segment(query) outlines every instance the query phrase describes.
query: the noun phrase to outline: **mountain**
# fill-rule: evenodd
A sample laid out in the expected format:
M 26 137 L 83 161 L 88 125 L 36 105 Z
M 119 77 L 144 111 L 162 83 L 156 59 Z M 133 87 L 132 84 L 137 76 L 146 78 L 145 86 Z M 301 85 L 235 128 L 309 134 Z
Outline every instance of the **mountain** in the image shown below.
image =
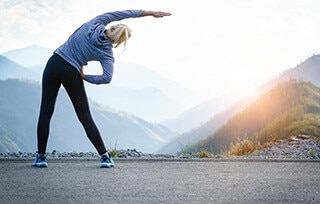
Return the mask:
M 101 85 L 97 86 L 88 84 L 86 84 L 86 87 L 89 97 L 100 103 L 111 107 L 117 110 L 121 110 L 135 115 L 141 118 L 146 118 L 146 120 L 154 122 L 165 120 L 165 119 L 174 117 L 178 114 L 184 110 L 181 105 L 176 102 L 163 93 L 162 91 L 156 88 L 150 88 L 138 89 L 136 90 L 120 87 L 115 86 L 111 84 L 109 85 Z
M 285 139 L 293 135 L 297 135 L 301 134 L 312 135 L 320 137 L 320 126 L 319 122 L 320 118 L 320 88 L 306 82 L 294 80 L 290 80 L 275 87 L 252 103 L 245 109 L 229 119 L 227 123 L 218 129 L 218 130 L 203 141 L 198 143 L 194 148 L 199 151 L 204 148 L 219 153 L 224 150 L 226 150 L 232 142 L 236 142 L 237 138 L 242 139 L 248 138 L 261 143 L 267 142 L 272 140 Z
M 181 106 L 185 107 L 189 107 L 195 104 L 196 98 L 198 95 L 192 91 L 182 87 L 177 83 L 164 77 L 158 73 L 154 71 L 148 70 L 145 66 L 132 63 L 124 63 L 118 61 L 117 60 L 115 64 L 116 68 L 112 83 L 116 86 L 120 87 L 124 87 L 132 89 L 139 90 L 147 88 L 154 88 L 158 89 L 162 92 L 172 100 L 176 101 Z
M 41 66 L 43 67 L 46 63 L 48 59 L 52 54 L 52 51 L 44 47 L 37 45 L 33 45 L 24 48 L 12 50 L 1 54 L 3 56 L 13 61 L 22 66 L 27 68 L 31 68 L 37 66 Z
M 315 85 L 319 87 L 320 87 L 320 78 L 318 77 L 320 73 L 320 55 L 313 55 L 307 59 L 303 62 L 299 64 L 295 67 L 290 69 L 288 69 L 281 73 L 276 77 L 265 84 L 259 88 L 257 92 L 259 93 L 263 93 L 268 91 L 269 90 L 273 87 L 280 83 L 293 79 L 304 80 L 302 81 L 310 82 Z
M 113 80 L 110 84 L 98 86 L 86 83 L 86 87 L 88 96 L 95 101 L 104 105 L 139 116 L 145 120 L 159 122 L 173 118 L 180 114 L 188 108 L 199 102 L 197 95 L 193 92 L 166 78 L 155 72 L 148 69 L 144 66 L 131 63 L 123 63 L 116 60 Z M 23 74 L 18 74 L 14 77 L 15 72 L 6 73 L 8 68 L 0 75 L 1 79 L 6 79 L 8 74 L 12 78 L 25 78 L 38 81 L 41 81 L 42 72 L 48 59 L 52 53 L 49 49 L 36 45 L 11 51 L 1 54 L 12 61 L 16 62 L 20 67 L 30 71 L 29 75 Z M 97 72 L 101 71 L 101 67 L 99 63 L 93 63 L 89 62 L 89 65 L 85 67 L 85 71 L 89 72 Z M 0 65 L 0 70 L 8 65 Z
M 36 127 L 40 104 L 41 86 L 37 83 L 11 79 L 4 81 L 0 81 L 0 152 L 9 151 L 23 151 L 32 152 L 36 150 Z M 153 123 L 149 123 L 135 116 L 109 108 L 91 101 L 90 106 L 93 117 L 97 125 L 108 148 L 127 149 L 134 148 L 144 152 L 154 152 L 175 135 L 167 128 L 161 125 Z M 95 151 L 92 145 L 89 141 L 76 115 L 69 98 L 63 89 L 60 89 L 54 114 L 51 123 L 50 135 L 48 143 L 48 151 L 55 149 L 62 152 L 65 151 Z
M 258 98 L 263 94 L 269 91 L 274 87 L 280 83 L 283 83 L 291 79 L 297 79 L 309 82 L 319 87 L 320 87 L 320 80 L 318 76 L 320 76 L 320 55 L 313 55 L 300 64 L 293 68 L 287 70 L 281 73 L 277 76 L 257 89 L 253 94 L 235 102 L 234 104 L 225 110 L 220 112 L 212 117 L 211 119 L 202 125 L 188 132 L 181 134 L 176 137 L 171 141 L 158 150 L 162 153 L 175 153 L 179 151 L 184 147 L 197 142 L 204 139 L 215 132 L 220 126 L 226 123 L 229 118 L 233 116 L 251 103 Z
M 145 120 L 159 122 L 175 117 L 180 114 L 193 104 L 196 99 L 193 98 L 198 96 L 190 91 L 181 87 L 176 83 L 163 77 L 157 73 L 149 70 L 142 65 L 139 65 L 131 63 L 122 63 L 116 61 L 114 75 L 111 83 L 107 85 L 99 85 L 99 88 L 95 85 L 87 83 L 86 86 L 89 96 L 98 102 L 114 108 L 118 110 L 122 110 L 133 114 L 145 119 Z M 100 65 L 88 67 L 89 68 L 97 70 Z
M 33 80 L 37 80 L 38 78 L 34 72 L 10 60 L 5 57 L 0 55 L 0 79 L 15 78 L 23 78 Z
M 229 93 L 231 94 L 226 94 L 219 97 L 208 100 L 194 107 L 189 109 L 181 114 L 176 118 L 162 122 L 162 124 L 168 127 L 172 130 L 180 134 L 188 132 L 197 127 L 199 127 L 205 123 L 223 110 L 225 110 L 232 105 L 241 98 L 239 93 Z M 187 141 L 191 141 L 192 139 L 188 137 Z
M 241 110 L 247 106 L 252 100 L 250 97 L 246 97 L 239 100 L 231 106 L 224 110 L 218 113 L 211 117 L 208 121 L 201 125 L 175 137 L 170 141 L 159 149 L 157 152 L 160 153 L 169 153 L 173 154 L 178 152 L 185 148 L 202 140 L 206 138 L 213 133 L 217 129 L 225 123 L 231 117 L 237 112 Z

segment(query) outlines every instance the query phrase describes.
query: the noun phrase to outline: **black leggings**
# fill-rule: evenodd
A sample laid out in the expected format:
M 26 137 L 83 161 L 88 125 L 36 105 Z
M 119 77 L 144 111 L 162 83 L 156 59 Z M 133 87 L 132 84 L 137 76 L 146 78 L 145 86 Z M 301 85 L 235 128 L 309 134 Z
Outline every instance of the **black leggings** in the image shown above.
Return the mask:
M 89 139 L 96 149 L 100 155 L 106 152 L 106 148 L 99 132 L 91 116 L 89 108 L 88 100 L 84 88 L 84 84 L 79 72 L 71 65 L 58 55 L 54 54 L 48 61 L 48 62 L 43 73 L 42 84 L 42 96 L 40 112 L 38 123 L 37 133 L 38 145 L 38 154 L 45 154 L 49 133 L 50 125 L 50 121 L 53 114 L 56 100 L 59 89 L 62 84 L 66 90 L 71 100 L 75 110 L 78 118 L 83 126 Z

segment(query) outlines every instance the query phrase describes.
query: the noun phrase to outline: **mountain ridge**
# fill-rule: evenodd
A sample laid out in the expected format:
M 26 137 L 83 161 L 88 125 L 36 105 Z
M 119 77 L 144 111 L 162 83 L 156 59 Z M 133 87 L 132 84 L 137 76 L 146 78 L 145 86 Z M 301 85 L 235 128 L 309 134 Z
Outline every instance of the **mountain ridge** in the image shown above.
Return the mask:
M 52 54 L 53 52 L 47 48 L 39 45 L 33 45 L 22 48 L 17 49 L 8 51 L 1 54 L 2 55 L 18 64 L 27 68 L 31 68 L 37 66 L 44 66 L 49 58 Z M 36 60 L 35 56 L 37 56 Z
M 313 84 L 320 87 L 320 80 L 316 77 L 320 75 L 320 55 L 314 55 L 309 58 L 295 67 L 287 70 L 281 73 L 276 77 L 256 89 L 256 90 L 253 94 L 243 98 L 237 101 L 231 106 L 225 110 L 222 111 L 213 116 L 212 118 L 202 125 L 182 134 L 181 134 L 174 138 L 167 144 L 162 147 L 158 152 L 165 153 L 174 153 L 180 151 L 181 149 L 204 139 L 213 133 L 231 117 L 240 111 L 262 95 L 270 90 L 278 84 L 287 81 L 291 79 L 299 79 L 304 80 Z
M 31 152 L 36 150 L 36 126 L 40 105 L 41 87 L 37 82 L 24 81 L 13 79 L 9 79 L 5 81 L 0 80 L 0 91 L 2 94 L 0 101 L 0 151 L 22 151 Z M 118 111 L 94 102 L 90 100 L 90 107 L 92 115 L 99 129 L 107 147 L 111 149 L 115 147 L 126 149 L 138 149 L 146 152 L 153 153 L 174 135 L 169 129 L 159 124 L 152 124 L 130 114 Z M 48 151 L 55 149 L 61 152 L 66 151 L 95 151 L 88 139 L 74 111 L 71 103 L 64 89 L 60 89 L 57 100 L 55 111 L 51 121 L 51 129 L 48 144 Z
M 195 148 L 198 150 L 203 148 L 212 150 L 216 153 L 219 153 L 224 150 L 228 149 L 229 145 L 238 139 L 242 140 L 247 138 L 262 143 L 268 142 L 272 140 L 286 139 L 293 135 L 312 135 L 320 137 L 320 126 L 318 122 L 320 119 L 320 88 L 315 86 L 309 82 L 291 80 L 286 82 L 279 84 L 268 92 L 264 94 L 243 110 L 229 119 L 227 123 L 219 128 L 216 132 L 209 136 L 203 141 L 198 143 Z
M 85 83 L 88 96 L 99 103 L 136 115 L 146 120 L 151 121 L 159 122 L 170 119 L 175 117 L 194 104 L 197 98 L 195 93 L 180 86 L 179 84 L 164 77 L 158 73 L 150 70 L 142 65 L 130 63 L 123 63 L 116 60 L 115 67 L 114 76 L 111 83 L 106 86 L 102 85 L 98 86 L 87 83 Z M 38 45 L 33 45 L 23 48 L 9 51 L 1 54 L 9 59 L 25 70 L 23 74 L 19 75 L 15 75 L 16 72 L 10 72 L 10 74 L 1 74 L 0 79 L 13 78 L 25 78 L 41 82 L 42 71 L 45 66 L 46 62 L 53 52 L 48 49 Z M 84 71 L 98 71 L 102 69 L 99 63 L 89 62 Z M 151 95 L 149 89 L 157 89 L 157 93 L 158 100 L 152 100 L 155 94 Z M 145 109 L 136 109 L 137 104 L 142 104 Z M 0 64 L 0 68 L 5 72 L 9 71 L 3 69 L 6 65 Z M 156 111 L 153 115 L 151 112 L 162 108 L 162 112 Z M 144 103 L 145 99 L 149 99 L 149 103 Z M 14 70 L 14 68 L 9 69 Z
M 37 77 L 35 77 L 36 74 L 32 71 L 28 69 L 5 57 L 1 55 L 0 56 L 0 68 L 1 72 L 0 79 L 15 78 L 21 78 L 33 80 L 37 80 Z

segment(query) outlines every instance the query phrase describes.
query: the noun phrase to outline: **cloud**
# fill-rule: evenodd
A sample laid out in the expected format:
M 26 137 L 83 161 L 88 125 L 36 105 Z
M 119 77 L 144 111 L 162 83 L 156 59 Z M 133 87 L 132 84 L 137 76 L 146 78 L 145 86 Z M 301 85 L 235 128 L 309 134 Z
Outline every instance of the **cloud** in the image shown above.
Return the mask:
M 120 61 L 142 64 L 153 70 L 158 72 L 171 79 L 182 83 L 189 88 L 214 89 L 220 89 L 219 83 L 231 78 L 235 83 L 242 84 L 249 81 L 253 73 L 259 79 L 277 74 L 283 70 L 294 66 L 299 62 L 314 53 L 319 52 L 320 42 L 320 2 L 316 0 L 238 0 L 218 1 L 202 0 L 201 2 L 194 0 L 151 0 L 117 1 L 94 0 L 94 3 L 86 0 L 1 0 L 0 5 L 0 53 L 32 44 L 39 44 L 54 49 L 64 42 L 75 29 L 86 21 L 104 12 L 116 10 L 131 9 L 164 10 L 173 13 L 171 17 L 160 19 L 149 17 L 140 20 L 130 19 L 124 20 L 133 31 L 133 35 L 128 43 L 127 50 L 123 53 L 115 51 L 116 59 Z
M 73 24 L 74 20 L 69 20 L 72 15 L 74 19 L 74 11 L 70 1 L 56 0 L 18 0 L 14 1 L 10 0 L 4 0 L 0 5 L 1 12 L 0 13 L 0 26 L 1 42 L 2 46 L 0 51 L 5 51 L 6 47 L 16 48 L 23 47 L 32 44 L 40 44 L 51 47 L 59 42 L 62 43 L 62 38 L 66 37 L 66 32 L 70 32 L 74 29 Z M 75 19 L 81 19 L 81 16 Z M 71 29 L 67 29 L 69 25 Z
M 18 44 L 23 44 L 24 45 L 37 38 L 39 34 L 43 29 L 43 23 L 48 17 L 48 12 L 45 8 L 44 4 L 39 1 L 29 0 L 17 1 L 6 0 L 2 2 L 1 7 L 0 17 L 1 21 L 0 22 L 1 44 L 7 46 L 12 46 L 22 47 Z

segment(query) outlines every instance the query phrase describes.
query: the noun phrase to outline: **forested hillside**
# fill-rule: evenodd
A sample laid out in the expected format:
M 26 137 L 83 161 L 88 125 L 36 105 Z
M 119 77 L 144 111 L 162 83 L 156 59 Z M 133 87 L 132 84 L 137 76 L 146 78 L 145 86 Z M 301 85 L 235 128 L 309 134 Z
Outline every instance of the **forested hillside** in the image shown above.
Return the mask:
M 206 149 L 218 153 L 229 148 L 230 143 L 235 142 L 238 138 L 241 139 L 248 138 L 261 143 L 276 139 L 284 139 L 293 135 L 304 134 L 320 136 L 320 89 L 310 83 L 301 81 L 291 80 L 290 81 L 280 84 L 259 98 L 246 108 L 228 120 L 228 122 L 207 138 L 194 146 L 194 150 L 199 151 L 202 149 Z

